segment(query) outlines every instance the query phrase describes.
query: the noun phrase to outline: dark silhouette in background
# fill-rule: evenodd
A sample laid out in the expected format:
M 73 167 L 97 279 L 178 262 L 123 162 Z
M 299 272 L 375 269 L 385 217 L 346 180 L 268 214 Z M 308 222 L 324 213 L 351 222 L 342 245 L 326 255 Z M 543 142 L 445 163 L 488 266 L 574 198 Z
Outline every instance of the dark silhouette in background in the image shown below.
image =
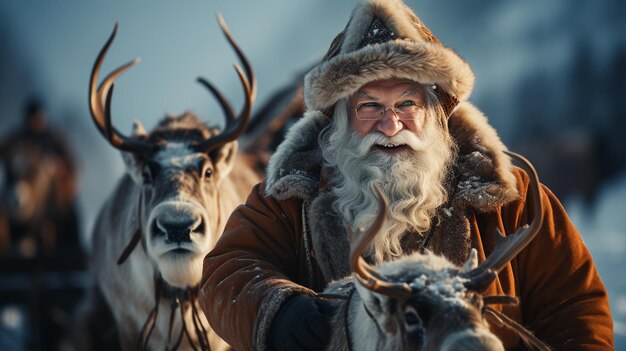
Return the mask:
M 47 350 L 63 349 L 70 344 L 69 332 L 75 303 L 82 294 L 85 277 L 85 259 L 80 245 L 79 216 L 75 203 L 78 185 L 78 175 L 75 158 L 64 136 L 48 126 L 46 112 L 38 99 L 31 99 L 26 104 L 21 125 L 0 143 L 0 168 L 2 172 L 0 187 L 0 288 L 0 309 L 3 317 L 12 316 L 29 332 L 22 336 L 7 336 L 20 328 L 0 328 L 1 338 L 12 340 L 18 349 Z
M 53 254 L 58 250 L 72 248 L 77 249 L 79 244 L 79 231 L 75 200 L 77 192 L 77 171 L 74 157 L 64 137 L 48 126 L 46 113 L 38 100 L 31 100 L 26 105 L 23 124 L 0 145 L 0 162 L 4 172 L 3 181 L 0 187 L 1 200 L 0 209 L 4 217 L 0 225 L 1 247 L 4 254 L 31 257 L 40 254 Z

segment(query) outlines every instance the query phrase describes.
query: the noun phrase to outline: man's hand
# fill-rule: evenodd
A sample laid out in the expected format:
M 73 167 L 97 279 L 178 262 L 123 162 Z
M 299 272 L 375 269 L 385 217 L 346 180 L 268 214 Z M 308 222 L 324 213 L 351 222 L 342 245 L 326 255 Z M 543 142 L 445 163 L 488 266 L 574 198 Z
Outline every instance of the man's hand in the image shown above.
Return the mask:
M 277 351 L 298 351 L 302 350 L 311 351 L 323 350 L 328 343 L 331 336 L 329 315 L 327 313 L 333 308 L 328 308 L 327 303 L 319 299 L 306 295 L 296 295 L 287 300 L 279 310 L 272 324 L 270 332 L 270 345 Z

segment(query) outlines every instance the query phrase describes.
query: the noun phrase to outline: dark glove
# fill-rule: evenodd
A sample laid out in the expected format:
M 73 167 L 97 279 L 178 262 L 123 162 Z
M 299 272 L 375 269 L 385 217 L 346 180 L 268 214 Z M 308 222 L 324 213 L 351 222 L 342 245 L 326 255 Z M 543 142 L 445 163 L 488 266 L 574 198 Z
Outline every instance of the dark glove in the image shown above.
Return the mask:
M 301 350 L 312 351 L 323 350 L 328 343 L 331 335 L 329 310 L 331 309 L 325 306 L 326 302 L 311 296 L 305 295 L 295 295 L 286 301 L 278 312 L 273 322 L 270 331 L 269 342 L 275 351 L 297 351 Z

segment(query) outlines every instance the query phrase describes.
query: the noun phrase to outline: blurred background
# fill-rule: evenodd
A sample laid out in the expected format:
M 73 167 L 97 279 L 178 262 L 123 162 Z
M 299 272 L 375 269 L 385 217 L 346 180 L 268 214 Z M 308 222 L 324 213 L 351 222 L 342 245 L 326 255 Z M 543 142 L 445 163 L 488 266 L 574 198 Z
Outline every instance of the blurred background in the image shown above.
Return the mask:
M 99 208 L 124 170 L 120 155 L 96 132 L 87 105 L 89 75 L 94 61 L 117 21 L 121 27 L 102 68 L 103 74 L 138 56 L 143 61 L 117 80 L 112 106 L 113 125 L 129 135 L 133 119 L 139 120 L 150 130 L 162 116 L 192 111 L 207 122 L 222 123 L 221 108 L 194 79 L 202 75 L 218 85 L 236 107 L 242 104 L 241 87 L 232 65 L 237 59 L 221 34 L 214 13 L 220 11 L 257 72 L 258 88 L 256 111 L 278 91 L 291 83 L 324 55 L 333 37 L 344 28 L 355 1 L 333 1 L 277 0 L 254 2 L 240 0 L 186 1 L 64 1 L 24 0 L 0 2 L 0 143 L 6 143 L 24 130 L 25 117 L 37 106 L 46 115 L 52 141 L 62 155 L 66 189 L 77 197 L 67 200 L 73 214 L 69 223 L 81 245 L 57 244 L 69 253 L 57 267 L 43 260 L 0 260 L 0 350 L 73 349 L 62 337 L 54 338 L 55 328 L 42 332 L 38 326 L 49 325 L 66 326 L 87 281 L 83 250 L 88 250 L 89 234 Z M 592 253 L 609 294 L 615 325 L 616 349 L 626 349 L 626 282 L 621 271 L 626 264 L 626 140 L 626 44 L 626 2 L 615 0 L 593 2 L 574 0 L 507 2 L 489 0 L 476 3 L 441 0 L 437 2 L 410 0 L 406 1 L 445 45 L 453 48 L 472 65 L 478 79 L 470 100 L 486 114 L 508 147 L 524 154 L 537 165 L 541 179 L 560 197 Z M 11 178 L 6 166 L 0 166 L 0 181 Z M 22 254 L 41 257 L 32 251 L 32 246 L 19 247 Z M 56 293 L 63 301 L 52 307 L 43 297 L 53 300 Z

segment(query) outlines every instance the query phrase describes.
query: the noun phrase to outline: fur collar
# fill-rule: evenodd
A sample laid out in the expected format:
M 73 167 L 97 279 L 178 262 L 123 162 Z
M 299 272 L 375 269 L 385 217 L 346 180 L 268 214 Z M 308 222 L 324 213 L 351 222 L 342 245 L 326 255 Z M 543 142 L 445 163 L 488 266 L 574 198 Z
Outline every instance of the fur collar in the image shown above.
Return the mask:
M 470 103 L 460 103 L 448 120 L 448 127 L 459 148 L 458 155 L 450 175 L 449 202 L 439 209 L 439 221 L 429 239 L 428 248 L 444 255 L 460 265 L 466 258 L 471 245 L 469 237 L 469 217 L 473 213 L 490 212 L 518 197 L 516 182 L 509 157 L 502 152 L 506 148 L 483 114 Z M 270 160 L 266 178 L 266 193 L 280 200 L 295 197 L 306 201 L 309 205 L 307 210 L 312 248 L 322 271 L 327 279 L 337 279 L 349 274 L 347 253 L 348 243 L 338 215 L 332 210 L 333 196 L 330 192 L 320 190 L 320 176 L 323 160 L 318 144 L 318 134 L 331 121 L 318 111 L 310 111 L 290 129 L 285 139 Z M 323 221 L 312 220 L 316 218 L 329 218 Z

